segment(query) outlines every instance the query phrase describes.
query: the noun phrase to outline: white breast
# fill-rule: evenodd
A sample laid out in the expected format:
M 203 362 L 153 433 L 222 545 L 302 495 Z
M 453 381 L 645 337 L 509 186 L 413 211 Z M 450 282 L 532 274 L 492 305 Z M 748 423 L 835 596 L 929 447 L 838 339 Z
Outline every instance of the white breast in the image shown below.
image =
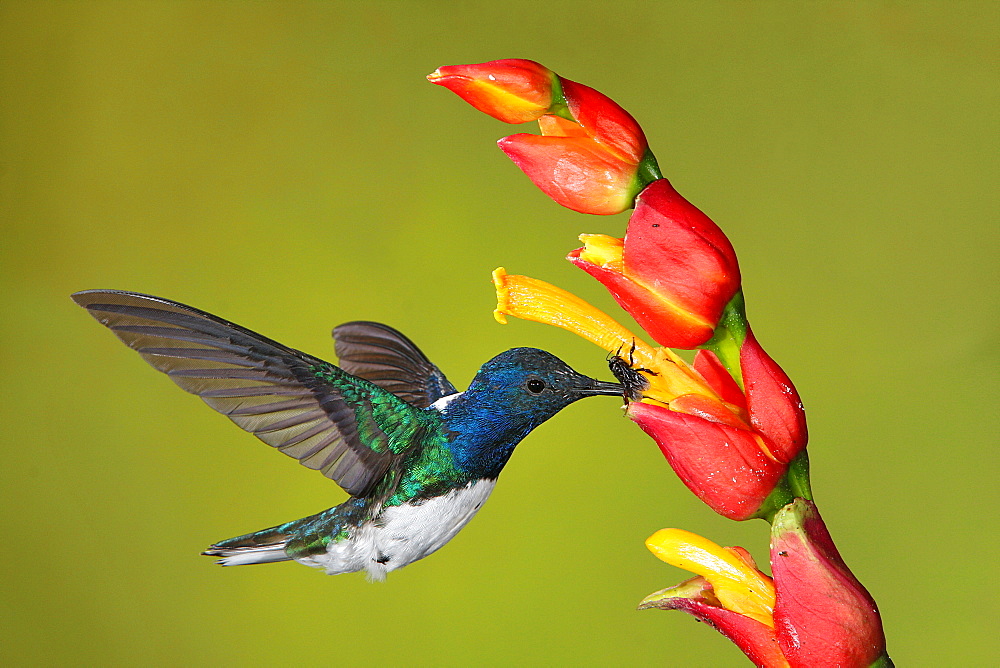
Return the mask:
M 325 569 L 328 575 L 366 570 L 371 580 L 384 580 L 387 572 L 403 567 L 436 551 L 451 539 L 476 513 L 489 496 L 495 485 L 495 480 L 480 480 L 441 496 L 426 500 L 418 504 L 408 504 L 387 508 L 374 521 L 366 523 L 349 538 L 330 544 L 325 554 L 297 559 L 300 563 Z

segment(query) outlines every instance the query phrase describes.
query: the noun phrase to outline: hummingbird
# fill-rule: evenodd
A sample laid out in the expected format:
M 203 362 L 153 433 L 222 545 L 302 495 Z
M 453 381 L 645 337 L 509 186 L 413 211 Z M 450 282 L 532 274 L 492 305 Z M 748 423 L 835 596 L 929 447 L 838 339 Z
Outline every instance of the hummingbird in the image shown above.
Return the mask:
M 460 531 L 487 500 L 516 445 L 530 432 L 571 403 L 592 395 L 622 395 L 622 385 L 584 376 L 547 351 L 524 347 L 507 350 L 483 364 L 465 392 L 459 392 L 410 339 L 387 325 L 365 321 L 348 322 L 332 330 L 339 366 L 286 346 L 226 320 L 181 303 L 139 293 L 110 290 L 88 290 L 73 294 L 72 299 L 173 382 L 269 445 L 333 480 L 351 496 L 347 501 L 311 516 L 214 543 L 204 552 L 225 566 L 294 561 L 334 574 L 365 571 L 371 580 L 384 580 L 386 574 L 437 551 Z

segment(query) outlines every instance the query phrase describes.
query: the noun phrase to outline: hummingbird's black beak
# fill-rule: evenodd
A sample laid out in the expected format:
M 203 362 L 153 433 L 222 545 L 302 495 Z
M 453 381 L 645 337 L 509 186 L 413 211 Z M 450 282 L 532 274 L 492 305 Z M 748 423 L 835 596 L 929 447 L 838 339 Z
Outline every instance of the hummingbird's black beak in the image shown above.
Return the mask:
M 577 390 L 585 396 L 595 396 L 599 395 L 616 396 L 623 396 L 624 390 L 623 386 L 617 383 L 602 381 L 584 376 L 581 380 L 583 381 Z

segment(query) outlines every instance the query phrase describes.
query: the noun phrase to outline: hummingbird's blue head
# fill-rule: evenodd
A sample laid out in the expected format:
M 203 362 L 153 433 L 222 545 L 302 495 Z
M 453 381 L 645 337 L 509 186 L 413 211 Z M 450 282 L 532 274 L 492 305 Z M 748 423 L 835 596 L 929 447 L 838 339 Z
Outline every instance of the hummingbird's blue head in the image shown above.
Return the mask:
M 578 373 L 552 354 L 535 348 L 514 348 L 498 355 L 483 365 L 465 392 L 446 409 L 445 418 L 449 429 L 462 435 L 454 444 L 462 451 L 457 453 L 467 468 L 472 465 L 481 470 L 484 476 L 498 474 L 517 443 L 530 432 L 569 404 L 585 397 L 599 395 L 621 396 L 623 387 L 616 383 L 600 381 Z
M 469 392 L 476 394 L 483 393 L 495 398 L 499 403 L 507 408 L 505 412 L 524 418 L 532 416 L 532 428 L 551 417 L 567 405 L 588 396 L 603 395 L 622 395 L 623 387 L 616 383 L 600 381 L 578 373 L 557 357 L 543 350 L 532 348 L 514 348 L 498 355 L 483 365 L 469 387 Z

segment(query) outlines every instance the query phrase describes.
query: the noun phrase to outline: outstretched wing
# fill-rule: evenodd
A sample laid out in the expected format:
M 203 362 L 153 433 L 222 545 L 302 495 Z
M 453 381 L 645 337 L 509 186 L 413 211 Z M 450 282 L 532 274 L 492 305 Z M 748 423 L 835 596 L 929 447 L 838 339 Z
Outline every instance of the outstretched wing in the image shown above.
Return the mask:
M 435 428 L 431 413 L 414 408 L 386 391 L 331 364 L 288 347 L 225 320 L 186 305 L 138 293 L 92 289 L 71 296 L 155 368 L 167 374 L 179 387 L 202 398 L 206 403 L 261 440 L 332 479 L 354 496 L 365 496 L 383 476 L 392 462 L 419 441 L 425 430 Z
M 444 375 L 419 349 L 411 340 L 397 330 L 380 323 L 364 321 L 353 321 L 341 325 L 332 330 L 339 367 L 351 374 L 365 379 L 420 408 L 426 408 L 442 397 L 457 391 Z

